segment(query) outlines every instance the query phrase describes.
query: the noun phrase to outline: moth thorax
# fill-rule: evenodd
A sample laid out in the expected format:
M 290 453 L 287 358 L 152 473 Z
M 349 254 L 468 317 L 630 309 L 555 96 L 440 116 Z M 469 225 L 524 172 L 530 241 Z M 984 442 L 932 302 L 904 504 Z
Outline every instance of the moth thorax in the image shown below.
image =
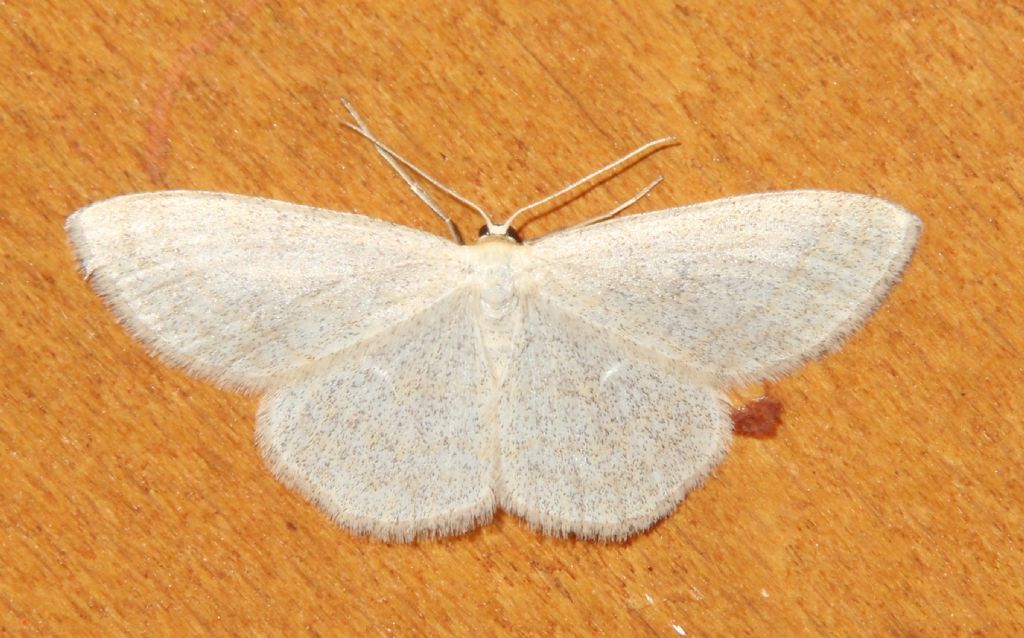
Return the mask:
M 500 283 L 494 282 L 481 288 L 480 296 L 482 309 L 484 316 L 490 319 L 500 319 L 508 315 L 516 306 L 518 302 L 518 298 L 510 281 Z

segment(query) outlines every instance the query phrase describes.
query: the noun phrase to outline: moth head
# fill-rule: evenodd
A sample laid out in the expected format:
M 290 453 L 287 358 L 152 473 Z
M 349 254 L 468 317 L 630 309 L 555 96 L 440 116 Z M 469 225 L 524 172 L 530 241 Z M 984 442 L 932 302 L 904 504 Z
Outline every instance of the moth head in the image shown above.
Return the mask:
M 517 231 L 507 224 L 501 225 L 492 225 L 486 224 L 480 228 L 478 236 L 478 241 L 489 239 L 500 239 L 513 242 L 518 244 L 523 243 Z

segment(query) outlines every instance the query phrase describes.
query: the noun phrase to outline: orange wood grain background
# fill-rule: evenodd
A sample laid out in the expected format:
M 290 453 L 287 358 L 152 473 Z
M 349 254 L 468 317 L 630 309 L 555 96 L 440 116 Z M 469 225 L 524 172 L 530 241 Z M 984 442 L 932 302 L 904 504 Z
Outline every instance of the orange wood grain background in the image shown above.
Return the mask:
M 1024 468 L 1022 286 L 1024 206 L 1024 10 L 1019 2 L 758 1 L 404 2 L 296 3 L 238 0 L 139 3 L 126 0 L 0 2 L 0 542 L 0 636 L 366 635 L 659 636 L 1011 636 L 1024 634 Z M 61 226 L 67 214 L 90 201 L 121 193 L 174 187 L 238 192 L 369 214 L 442 234 L 443 226 L 405 190 L 366 143 L 340 126 L 339 95 L 351 97 L 380 136 L 449 184 L 496 211 L 508 212 L 654 137 L 671 133 L 682 141 L 525 229 L 531 236 L 608 208 L 660 174 L 668 178 L 639 208 L 652 209 L 753 191 L 809 187 L 867 192 L 900 202 L 925 219 L 924 237 L 904 280 L 874 318 L 840 351 L 772 386 L 786 410 L 774 439 L 738 439 L 725 463 L 671 517 L 630 543 L 610 545 L 542 537 L 508 514 L 462 538 L 395 546 L 350 535 L 271 477 L 252 442 L 256 398 L 223 392 L 159 364 L 122 331 L 75 270 Z M 469 213 L 444 199 L 468 237 L 480 225 Z

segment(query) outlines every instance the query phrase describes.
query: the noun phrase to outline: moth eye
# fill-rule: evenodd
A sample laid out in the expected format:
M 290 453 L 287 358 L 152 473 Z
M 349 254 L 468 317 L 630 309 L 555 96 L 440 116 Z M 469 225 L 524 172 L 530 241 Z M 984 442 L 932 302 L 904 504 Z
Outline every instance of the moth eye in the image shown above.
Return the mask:
M 522 243 L 521 237 L 515 229 L 509 226 L 506 230 L 505 234 L 512 239 L 517 243 Z
M 478 234 L 478 238 L 480 238 L 491 235 L 489 229 L 487 225 L 483 225 L 479 230 Z

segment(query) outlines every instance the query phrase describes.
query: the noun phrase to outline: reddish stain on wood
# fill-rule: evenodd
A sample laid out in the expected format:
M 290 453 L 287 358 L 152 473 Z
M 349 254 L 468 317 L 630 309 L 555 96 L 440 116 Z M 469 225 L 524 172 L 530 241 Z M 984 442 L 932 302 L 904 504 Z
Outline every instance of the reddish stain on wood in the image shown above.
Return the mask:
M 178 53 L 165 72 L 163 84 L 156 96 L 147 127 L 147 139 L 143 152 L 145 166 L 151 180 L 155 183 L 161 183 L 166 169 L 167 158 L 170 148 L 167 132 L 169 128 L 171 112 L 181 86 L 196 58 L 212 52 L 235 31 L 241 26 L 252 13 L 265 4 L 269 0 L 248 0 L 241 7 L 213 25 L 199 37 Z
M 759 438 L 766 438 L 774 436 L 781 421 L 782 407 L 782 402 L 772 396 L 762 396 L 737 409 L 733 409 L 731 416 L 733 423 L 733 432 L 738 435 Z

